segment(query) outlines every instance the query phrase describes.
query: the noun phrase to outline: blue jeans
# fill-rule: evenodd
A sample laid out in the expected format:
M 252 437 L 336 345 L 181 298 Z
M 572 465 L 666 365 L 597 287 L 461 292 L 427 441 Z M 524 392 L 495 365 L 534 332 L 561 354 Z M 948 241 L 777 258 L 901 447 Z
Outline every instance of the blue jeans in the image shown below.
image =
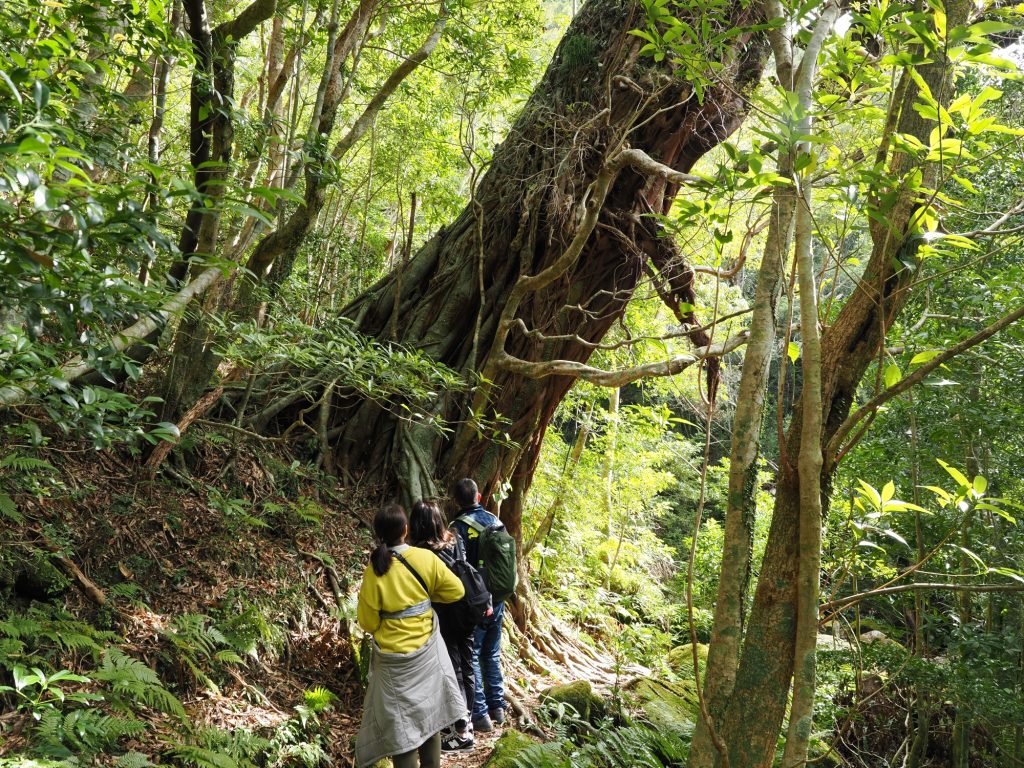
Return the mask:
M 473 718 L 480 718 L 492 711 L 505 708 L 503 681 L 500 659 L 500 650 L 502 623 L 504 612 L 504 603 L 500 603 L 494 610 L 492 616 L 474 630 L 473 670 L 476 680 L 475 699 L 473 709 Z

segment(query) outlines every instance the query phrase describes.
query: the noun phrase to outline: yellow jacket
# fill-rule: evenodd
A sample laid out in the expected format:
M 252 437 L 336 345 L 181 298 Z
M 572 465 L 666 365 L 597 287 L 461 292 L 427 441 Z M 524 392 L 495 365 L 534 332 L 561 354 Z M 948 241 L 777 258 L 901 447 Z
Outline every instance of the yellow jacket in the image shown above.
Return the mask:
M 429 638 L 432 631 L 433 611 L 417 616 L 399 619 L 380 619 L 380 611 L 397 612 L 415 605 L 428 597 L 414 575 L 397 558 L 393 558 L 390 568 L 383 576 L 377 576 L 370 564 L 365 570 L 358 597 L 357 621 L 364 630 L 372 634 L 383 652 L 408 653 L 421 647 Z M 435 554 L 426 549 L 402 545 L 395 548 L 417 572 L 429 588 L 429 598 L 432 602 L 445 603 L 455 602 L 464 596 L 464 588 L 461 582 Z

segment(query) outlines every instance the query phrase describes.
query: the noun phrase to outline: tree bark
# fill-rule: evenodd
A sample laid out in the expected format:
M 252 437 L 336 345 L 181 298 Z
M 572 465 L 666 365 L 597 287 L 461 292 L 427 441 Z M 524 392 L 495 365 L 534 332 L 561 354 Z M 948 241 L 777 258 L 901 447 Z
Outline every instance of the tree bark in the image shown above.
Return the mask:
M 188 212 L 179 243 L 181 257 L 168 271 L 168 280 L 172 287 L 180 285 L 188 276 L 195 254 L 213 255 L 217 250 L 221 202 L 231 172 L 234 129 L 232 116 L 234 83 L 234 67 L 237 43 L 276 12 L 277 0 L 255 0 L 234 18 L 219 25 L 211 31 L 204 0 L 182 0 L 196 59 L 190 90 L 190 157 L 196 189 L 203 196 Z M 170 371 L 164 382 L 162 412 L 165 418 L 175 419 L 198 395 L 191 386 L 200 377 L 210 354 L 206 314 L 218 300 L 217 292 L 210 292 L 192 314 L 186 315 L 176 333 Z
M 712 722 L 698 720 L 688 762 L 691 768 L 705 768 L 715 763 L 711 728 L 717 729 L 732 692 L 739 663 L 753 539 L 758 458 L 771 359 L 775 353 L 777 305 L 782 289 L 797 201 L 797 184 L 778 184 L 774 190 L 766 244 L 758 274 L 751 323 L 734 413 L 723 554 L 703 693 Z M 778 80 L 787 91 L 794 92 L 802 108 L 809 111 L 813 107 L 812 92 L 818 54 L 832 23 L 834 8 L 828 8 L 820 19 L 797 67 L 792 41 L 781 28 L 769 32 Z M 791 181 L 797 147 L 779 148 L 778 174 Z M 765 3 L 768 17 L 783 18 L 782 5 L 771 0 Z
M 797 599 L 796 595 L 801 490 L 798 474 L 781 468 L 771 528 L 734 690 L 723 718 L 722 737 L 729 748 L 730 768 L 769 767 L 785 712 L 787 695 L 794 670 Z M 832 325 L 822 335 L 822 396 L 823 440 L 826 445 L 848 415 L 858 385 L 909 295 L 908 287 L 915 272 L 902 264 L 914 260 L 919 242 L 911 233 L 912 220 L 920 205 L 920 192 L 902 186 L 883 222 L 871 221 L 872 251 L 864 275 Z M 933 126 L 912 108 L 917 98 L 917 85 L 911 82 L 894 97 L 894 128 L 926 142 Z M 918 72 L 941 105 L 950 103 L 952 66 L 939 51 L 931 62 L 918 67 Z M 910 157 L 896 150 L 889 163 L 889 177 L 898 180 L 915 169 Z M 787 438 L 788 456 L 800 455 L 802 418 L 796 410 Z M 971 6 L 962 0 L 947 4 L 948 27 L 965 23 Z M 826 453 L 821 481 L 826 497 L 836 465 Z M 919 165 L 924 188 L 932 188 L 938 175 L 933 164 Z M 882 137 L 883 151 L 889 148 L 887 135 Z
M 805 764 L 812 730 L 814 697 L 816 686 L 816 646 L 818 623 L 819 577 L 821 557 L 821 471 L 822 465 L 821 352 L 818 306 L 811 239 L 813 230 L 811 180 L 808 174 L 801 179 L 801 197 L 796 215 L 796 257 L 800 291 L 803 385 L 801 394 L 802 416 L 800 453 L 798 457 L 798 475 L 800 483 L 799 554 L 797 570 L 796 621 L 794 647 L 795 667 L 791 711 L 783 759 L 784 768 L 799 768 Z M 823 17 L 834 16 L 835 5 Z
M 724 81 L 698 100 L 690 83 L 667 62 L 656 65 L 639 51 L 643 42 L 628 32 L 644 23 L 641 8 L 623 0 L 590 0 L 577 14 L 539 85 L 494 158 L 474 195 L 475 203 L 428 241 L 404 269 L 399 328 L 391 333 L 397 277 L 390 274 L 344 309 L 365 335 L 418 348 L 453 369 L 483 371 L 487 380 L 475 393 L 440 396 L 436 411 L 457 429 L 448 437 L 398 418 L 374 404 L 353 399 L 339 403 L 336 420 L 342 427 L 335 452 L 346 471 L 398 479 L 407 500 L 435 488 L 433 481 L 475 476 L 486 500 L 501 482 L 512 479 L 514 496 L 500 510 L 508 528 L 519 531 L 521 504 L 512 503 L 529 485 L 545 429 L 555 409 L 593 351 L 593 345 L 619 319 L 649 260 L 668 287 L 672 302 L 693 304 L 693 274 L 645 214 L 667 212 L 685 170 L 737 128 L 748 109 L 743 96 L 759 81 L 766 51 L 760 36 L 739 35 L 723 53 Z M 578 256 L 543 287 L 516 289 L 517 284 L 554 266 L 594 212 L 593 231 L 581 244 Z M 728 9 L 726 24 L 739 28 L 755 21 L 755 12 L 736 3 Z M 599 177 L 619 162 L 598 209 L 586 205 Z M 499 423 L 509 440 L 494 442 L 477 429 L 480 423 Z M 567 361 L 542 379 L 531 365 L 548 360 Z M 545 338 L 515 330 L 522 327 L 541 332 Z M 707 337 L 694 333 L 697 345 L 707 345 Z M 504 316 L 514 294 L 516 310 Z M 478 285 L 482 257 L 484 290 Z

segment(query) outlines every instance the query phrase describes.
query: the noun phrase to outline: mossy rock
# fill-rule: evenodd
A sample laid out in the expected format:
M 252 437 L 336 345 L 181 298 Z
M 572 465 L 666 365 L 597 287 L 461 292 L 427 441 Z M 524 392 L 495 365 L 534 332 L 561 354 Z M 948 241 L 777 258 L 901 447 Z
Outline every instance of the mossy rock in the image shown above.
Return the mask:
M 680 677 L 692 677 L 693 671 L 693 659 L 692 644 L 687 644 L 670 649 L 668 653 L 666 659 L 672 673 Z M 709 648 L 706 644 L 697 643 L 698 664 L 702 673 L 707 663 Z
M 482 768 L 514 768 L 516 757 L 529 747 L 541 742 L 530 736 L 515 730 L 506 730 L 496 742 L 490 755 L 484 764 Z
M 839 768 L 843 763 L 827 738 L 817 735 L 812 735 L 810 739 L 808 752 L 810 757 L 814 762 L 810 764 L 822 768 Z
M 699 701 L 693 680 L 683 680 L 675 682 L 646 678 L 641 678 L 631 686 L 640 706 L 647 718 L 659 729 L 668 730 L 684 738 L 688 738 L 692 733 L 694 724 L 699 716 Z
M 553 686 L 541 692 L 540 697 L 541 701 L 551 701 L 569 705 L 585 720 L 592 722 L 603 716 L 606 711 L 605 703 L 594 693 L 589 682 L 585 680 L 580 680 L 571 683 Z

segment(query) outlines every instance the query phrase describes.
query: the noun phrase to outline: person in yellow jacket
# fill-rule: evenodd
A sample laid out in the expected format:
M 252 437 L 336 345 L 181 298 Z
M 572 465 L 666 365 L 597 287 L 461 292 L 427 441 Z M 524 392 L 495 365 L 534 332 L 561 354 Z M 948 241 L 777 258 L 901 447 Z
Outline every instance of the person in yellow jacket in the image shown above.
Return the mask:
M 375 516 L 373 526 L 378 542 L 365 571 L 359 593 L 357 616 L 359 625 L 373 636 L 372 653 L 362 724 L 356 740 L 356 766 L 368 766 L 389 755 L 393 758 L 394 768 L 439 768 L 441 752 L 440 732 L 465 715 L 465 702 L 430 603 L 453 603 L 465 595 L 462 583 L 433 552 L 405 544 L 409 523 L 402 507 L 394 503 L 381 509 Z

